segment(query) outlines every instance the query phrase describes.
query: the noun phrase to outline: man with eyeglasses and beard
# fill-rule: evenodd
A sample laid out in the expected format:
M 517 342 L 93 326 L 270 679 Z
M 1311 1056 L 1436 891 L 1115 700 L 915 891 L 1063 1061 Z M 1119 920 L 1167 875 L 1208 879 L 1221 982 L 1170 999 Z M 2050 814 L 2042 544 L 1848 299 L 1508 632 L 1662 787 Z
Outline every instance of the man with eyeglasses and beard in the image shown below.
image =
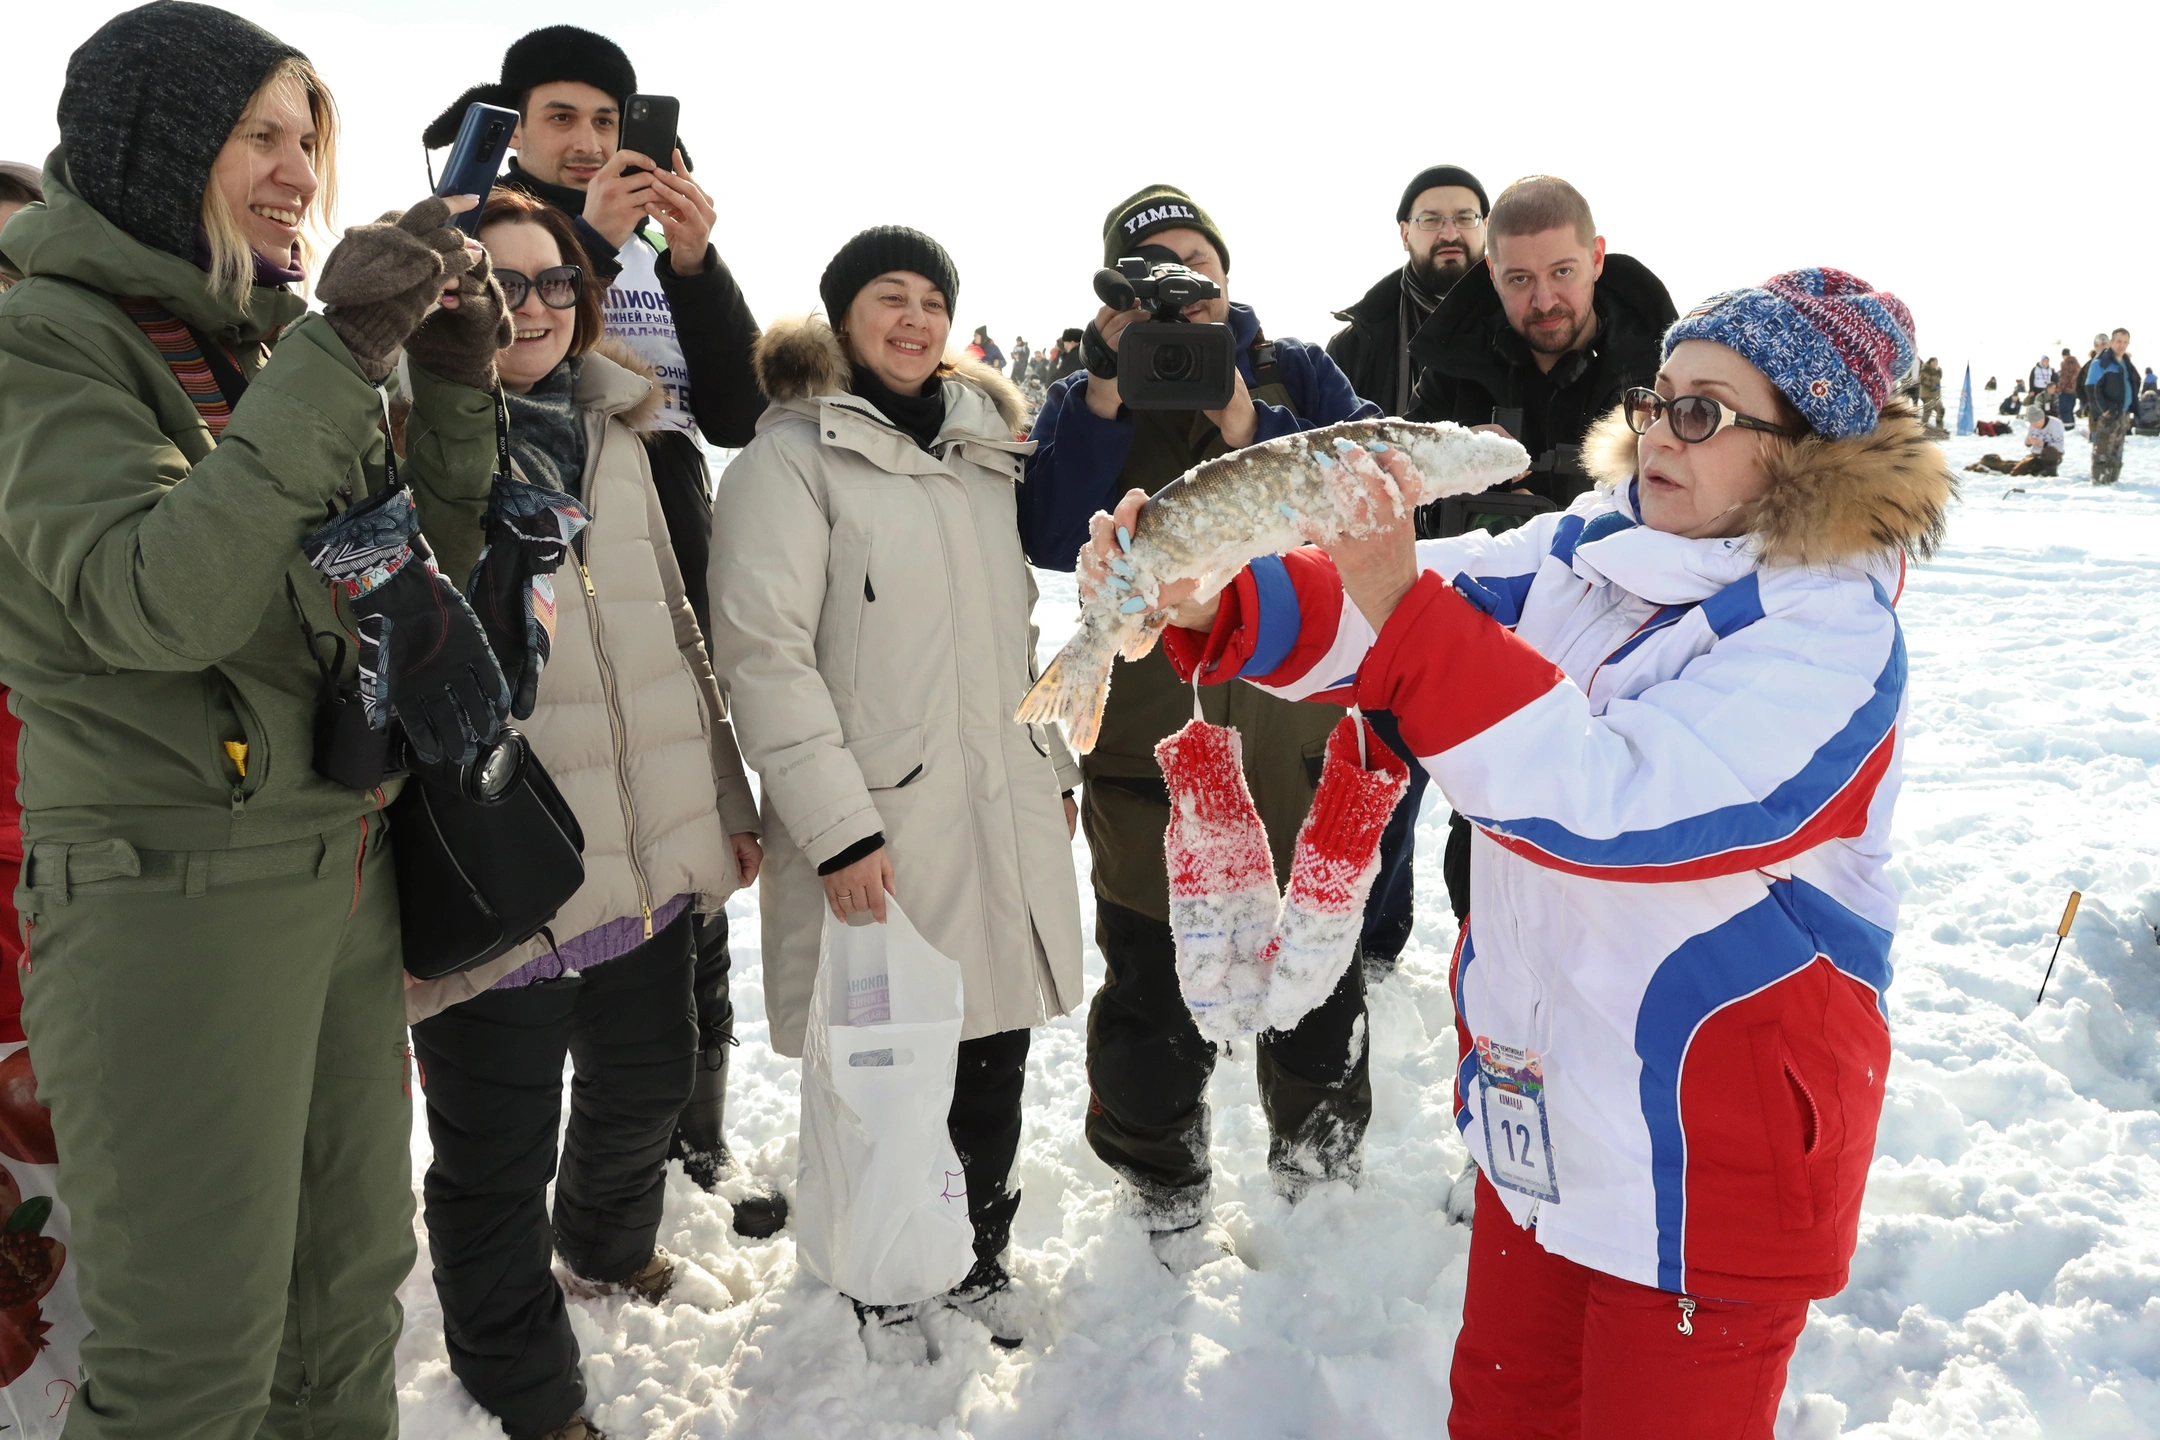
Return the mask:
M 1325 349 L 1350 380 L 1355 392 L 1393 416 L 1409 413 L 1414 372 L 1408 361 L 1410 340 L 1461 278 L 1484 257 L 1487 195 L 1473 174 L 1454 165 L 1433 165 L 1418 173 L 1404 190 L 1397 211 L 1398 230 L 1407 258 L 1403 265 L 1383 276 L 1356 304 L 1334 315 L 1348 325 L 1331 339 Z
M 747 446 L 765 406 L 752 363 L 760 332 L 738 284 L 710 241 L 716 207 L 691 175 L 679 142 L 671 155 L 647 156 L 620 150 L 622 106 L 638 88 L 632 61 L 612 40 L 574 25 L 554 25 L 530 32 L 509 45 L 498 81 L 468 89 L 428 125 L 422 140 L 431 149 L 452 143 L 468 106 L 476 100 L 518 111 L 520 120 L 503 186 L 524 191 L 568 216 L 603 288 L 604 332 L 636 352 L 655 372 L 663 407 L 645 435 L 646 455 L 690 607 L 704 636 L 710 634 L 707 582 L 713 485 L 697 436 L 723 449 Z M 726 916 L 695 916 L 694 996 L 700 1039 L 697 1079 L 670 1152 L 701 1187 L 712 1191 L 735 1167 L 723 1139 L 727 1056 L 734 1043 Z M 762 1182 L 733 1208 L 737 1233 L 760 1238 L 782 1228 L 787 1210 L 784 1196 Z

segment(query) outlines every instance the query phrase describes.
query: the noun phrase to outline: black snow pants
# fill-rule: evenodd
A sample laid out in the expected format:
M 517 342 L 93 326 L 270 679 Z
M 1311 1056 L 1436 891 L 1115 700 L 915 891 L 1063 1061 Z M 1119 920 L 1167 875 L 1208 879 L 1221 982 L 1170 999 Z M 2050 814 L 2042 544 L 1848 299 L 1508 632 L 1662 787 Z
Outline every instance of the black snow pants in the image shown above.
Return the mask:
M 688 1099 L 681 1112 L 668 1152 L 670 1157 L 680 1159 L 693 1180 L 708 1187 L 718 1179 L 729 1158 L 725 1137 L 725 1105 L 730 1050 L 734 1045 L 734 1010 L 728 989 L 731 967 L 728 919 L 725 912 L 693 919 L 694 954 L 692 985 L 693 1013 L 698 1034 L 696 1070 Z
M 572 977 L 478 995 L 412 1027 L 413 1044 L 423 1068 L 427 1116 L 434 1157 L 424 1181 L 424 1213 L 451 1368 L 472 1396 L 502 1421 L 511 1440 L 534 1440 L 578 1415 L 585 1401 L 579 1350 L 550 1261 L 556 1253 L 575 1274 L 599 1281 L 624 1281 L 651 1259 L 661 1215 L 666 1151 L 678 1114 L 690 1090 L 697 1035 L 691 1012 L 692 917 L 686 912 L 637 949 Z M 565 1054 L 574 1061 L 571 1113 L 557 1167 Z M 557 1183 L 552 1225 L 545 1198 L 549 1181 Z
M 1022 1097 L 1031 1032 L 1023 1028 L 960 1041 L 953 1100 L 948 1115 L 948 1131 L 964 1171 L 977 1258 L 994 1260 L 1006 1251 L 1021 1195 L 1010 1179 L 1019 1144 L 1022 1125 Z
M 1210 1181 L 1210 1115 L 1204 1096 L 1217 1049 L 1200 1035 L 1178 987 L 1173 933 L 1167 924 L 1097 897 L 1097 939 L 1107 971 L 1090 1007 L 1087 1042 L 1091 1098 L 1084 1128 L 1092 1149 L 1130 1184 L 1148 1230 L 1179 1228 L 1205 1219 Z M 1363 966 L 1354 959 L 1333 993 L 1290 1032 L 1264 1031 L 1257 1039 L 1259 1088 L 1270 1131 L 1270 1169 L 1277 1191 L 1294 1201 L 1318 1181 L 1358 1175 L 1372 1100 L 1364 1020 L 1366 1012 Z

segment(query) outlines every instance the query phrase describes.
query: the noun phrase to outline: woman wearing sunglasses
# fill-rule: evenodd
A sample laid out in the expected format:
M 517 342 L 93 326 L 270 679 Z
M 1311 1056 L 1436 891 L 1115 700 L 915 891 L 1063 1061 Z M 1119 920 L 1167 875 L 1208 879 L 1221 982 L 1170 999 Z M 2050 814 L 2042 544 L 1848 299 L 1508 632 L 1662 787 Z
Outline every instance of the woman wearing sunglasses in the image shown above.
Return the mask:
M 692 1085 L 697 1038 L 691 1007 L 692 913 L 714 913 L 761 865 L 756 808 L 677 566 L 641 437 L 662 405 L 653 372 L 627 348 L 603 340 L 599 296 L 568 218 L 518 191 L 495 190 L 478 226 L 511 310 L 513 339 L 498 355 L 516 479 L 432 524 L 446 574 L 475 574 L 474 603 L 518 694 L 512 710 L 584 830 L 585 881 L 542 938 L 485 967 L 407 990 L 434 1154 L 425 1182 L 425 1214 L 453 1372 L 516 1440 L 580 1440 L 589 1435 L 577 1343 L 549 1257 L 559 1256 L 574 1292 L 659 1302 L 674 1282 L 677 1262 L 656 1244 L 669 1139 Z M 559 552 L 569 551 L 525 620 L 522 577 L 498 584 L 492 571 L 530 538 Z M 556 1172 L 564 1056 L 575 1061 L 574 1102 Z
M 1386 527 L 1272 561 L 1291 583 L 1244 576 L 1201 604 L 1174 592 L 1166 646 L 1183 671 L 1210 656 L 1209 682 L 1243 674 L 1264 634 L 1272 669 L 1243 677 L 1276 692 L 1393 712 L 1405 740 L 1475 831 L 1472 904 L 1452 968 L 1461 1044 L 1454 1117 L 1480 1171 L 1464 1316 L 1452 1372 L 1452 1437 L 1768 1437 L 1808 1302 L 1844 1287 L 1890 1059 L 1884 1003 L 1898 895 L 1885 874 L 1907 663 L 1895 609 L 1906 560 L 1932 551 L 1956 486 L 1943 457 L 1892 394 L 1913 363 L 1913 325 L 1903 304 L 1842 272 L 1809 269 L 1707 300 L 1667 332 L 1655 390 L 1635 390 L 1585 447 L 1602 485 L 1571 508 L 1506 533 L 1417 542 L 1393 494 L 1423 483 L 1398 453 L 1353 454 L 1344 465 Z M 1133 498 L 1097 520 L 1096 574 L 1138 506 Z

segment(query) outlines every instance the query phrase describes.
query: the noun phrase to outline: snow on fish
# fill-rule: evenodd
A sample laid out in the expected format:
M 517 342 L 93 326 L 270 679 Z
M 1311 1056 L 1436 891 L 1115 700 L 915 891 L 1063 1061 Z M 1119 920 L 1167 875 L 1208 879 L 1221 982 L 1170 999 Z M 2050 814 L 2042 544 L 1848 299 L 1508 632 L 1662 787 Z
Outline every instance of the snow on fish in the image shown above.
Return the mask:
M 1140 659 L 1152 649 L 1168 617 L 1155 607 L 1161 585 L 1198 579 L 1203 595 L 1226 584 L 1250 561 L 1311 543 L 1315 536 L 1369 531 L 1358 519 L 1363 490 L 1336 457 L 1357 447 L 1400 449 L 1424 479 L 1421 494 L 1400 497 L 1405 506 L 1482 490 L 1523 472 L 1529 459 L 1521 444 L 1502 434 L 1392 419 L 1349 421 L 1266 441 L 1199 464 L 1155 493 L 1140 510 L 1128 552 L 1111 564 L 1123 587 L 1105 585 L 1084 601 L 1079 628 L 1024 698 L 1015 719 L 1028 723 L 1060 722 L 1074 750 L 1087 754 L 1095 744 L 1115 658 Z

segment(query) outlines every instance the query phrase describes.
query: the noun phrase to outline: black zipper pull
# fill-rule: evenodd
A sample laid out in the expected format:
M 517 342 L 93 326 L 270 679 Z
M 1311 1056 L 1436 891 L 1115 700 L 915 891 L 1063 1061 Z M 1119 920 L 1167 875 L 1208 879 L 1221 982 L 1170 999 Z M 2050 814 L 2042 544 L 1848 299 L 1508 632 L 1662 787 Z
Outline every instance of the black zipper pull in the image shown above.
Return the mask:
M 869 575 L 866 571 L 864 582 L 864 589 L 865 601 L 873 603 L 877 600 Z

